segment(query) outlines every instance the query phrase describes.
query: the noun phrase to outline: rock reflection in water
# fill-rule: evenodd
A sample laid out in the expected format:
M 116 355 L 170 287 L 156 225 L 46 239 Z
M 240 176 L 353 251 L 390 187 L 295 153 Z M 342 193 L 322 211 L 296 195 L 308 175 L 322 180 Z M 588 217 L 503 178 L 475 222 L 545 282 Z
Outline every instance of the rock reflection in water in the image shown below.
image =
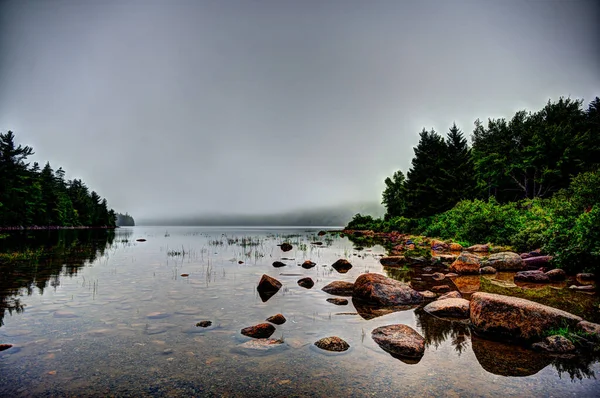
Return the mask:
M 534 375 L 551 363 L 551 359 L 546 355 L 515 345 L 506 343 L 483 339 L 474 335 L 471 339 L 472 348 L 479 363 L 486 371 L 498 375 L 516 377 L 522 377 Z
M 378 317 L 390 314 L 394 312 L 405 311 L 413 309 L 417 307 L 417 305 L 394 306 L 392 307 L 377 306 L 365 301 L 359 299 L 353 298 L 352 302 L 357 312 L 362 318 L 366 320 L 370 320 Z
M 429 314 L 420 307 L 415 312 L 418 327 L 420 328 L 425 339 L 425 344 L 426 348 L 432 346 L 437 349 L 444 341 L 450 339 L 451 344 L 459 355 L 463 353 L 468 347 L 469 341 L 471 334 L 468 323 L 464 321 L 444 319 L 438 318 Z

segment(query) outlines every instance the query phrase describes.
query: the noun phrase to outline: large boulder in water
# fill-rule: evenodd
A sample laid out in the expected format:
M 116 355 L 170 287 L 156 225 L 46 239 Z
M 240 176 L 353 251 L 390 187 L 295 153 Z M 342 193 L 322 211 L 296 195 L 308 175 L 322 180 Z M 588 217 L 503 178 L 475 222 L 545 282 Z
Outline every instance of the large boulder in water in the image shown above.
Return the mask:
M 425 349 L 425 340 L 421 335 L 409 326 L 400 324 L 378 327 L 372 331 L 372 338 L 379 346 L 394 357 L 414 359 L 419 359 L 423 356 Z
M 454 272 L 458 274 L 479 274 L 480 265 L 480 261 L 479 257 L 471 253 L 467 252 L 462 252 L 452 264 L 449 268 L 451 272 Z
M 419 292 L 413 289 L 407 284 L 384 276 L 379 274 L 371 273 L 367 273 L 359 276 L 354 283 L 353 297 L 367 301 L 371 303 L 384 306 L 408 305 L 421 303 L 424 298 Z
M 511 252 L 501 252 L 490 255 L 489 258 L 481 263 L 481 266 L 490 266 L 494 268 L 498 271 L 518 270 L 519 271 L 525 269 L 525 263 L 519 254 Z
M 551 329 L 556 329 L 566 326 L 573 328 L 583 319 L 579 317 L 564 311 L 524 299 L 496 294 L 477 292 L 472 295 L 470 306 L 470 319 L 477 332 L 487 334 L 506 339 L 528 341 L 541 339 Z
M 354 289 L 354 283 L 350 282 L 340 281 L 334 281 L 322 288 L 322 290 L 329 294 L 341 296 L 352 296 Z
M 463 318 L 469 318 L 469 301 L 465 299 L 459 298 L 447 298 L 445 299 L 432 302 L 425 306 L 424 309 L 427 312 L 433 315 L 440 317 Z

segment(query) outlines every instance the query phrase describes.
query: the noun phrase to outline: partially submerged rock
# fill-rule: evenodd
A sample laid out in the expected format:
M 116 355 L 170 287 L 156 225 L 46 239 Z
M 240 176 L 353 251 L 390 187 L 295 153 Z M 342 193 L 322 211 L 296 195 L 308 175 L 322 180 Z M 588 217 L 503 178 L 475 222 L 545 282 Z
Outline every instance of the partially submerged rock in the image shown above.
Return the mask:
M 301 278 L 301 279 L 297 281 L 297 284 L 302 287 L 308 289 L 312 288 L 314 285 L 314 281 L 309 277 L 304 277 L 306 278 Z
M 293 248 L 294 247 L 290 244 L 286 242 L 279 245 L 282 251 L 287 252 L 292 250 Z
M 337 305 L 346 305 L 349 303 L 347 299 L 337 298 L 329 298 L 325 300 L 328 302 Z
M 517 253 L 509 252 L 498 252 L 500 253 L 495 253 L 489 256 L 489 258 L 480 264 L 484 267 L 489 266 L 494 268 L 498 271 L 521 270 L 525 269 L 525 263 L 523 259 Z
M 11 344 L 0 344 L 0 351 L 3 351 L 9 349 L 14 346 Z
M 286 264 L 280 261 L 276 261 L 274 262 L 273 262 L 272 266 L 277 268 L 286 266 Z
M 428 290 L 424 291 L 419 292 L 423 295 L 424 299 L 431 300 L 436 298 L 437 296 L 437 294 Z
M 449 268 L 451 272 L 454 272 L 460 274 L 478 274 L 480 267 L 480 259 L 475 255 L 471 253 L 467 252 L 462 252 Z
M 467 249 L 464 250 L 471 252 L 489 252 L 490 250 L 490 246 L 486 244 L 479 244 L 468 247 Z
M 531 346 L 535 350 L 558 354 L 563 354 L 573 352 L 576 348 L 574 344 L 564 336 L 556 335 L 545 337 L 545 339 L 541 342 L 535 343 Z
M 577 324 L 576 330 L 585 333 L 586 337 L 596 341 L 600 343 L 600 324 L 598 324 L 586 321 L 582 321 Z
M 286 318 L 280 313 L 277 314 L 272 316 L 266 319 L 266 321 L 277 325 L 280 325 L 286 322 Z
M 515 274 L 514 279 L 515 282 L 542 283 L 550 283 L 550 278 L 544 272 L 540 271 L 522 271 Z
M 524 299 L 488 293 L 478 292 L 472 295 L 470 306 L 470 319 L 474 327 L 478 332 L 502 338 L 529 341 L 542 338 L 548 330 L 555 329 L 565 326 L 574 327 L 583 320 L 579 317 L 564 311 Z
M 462 296 L 460 292 L 456 291 L 451 291 L 439 297 L 437 300 L 442 300 L 454 298 L 462 298 Z
M 434 301 L 426 305 L 424 308 L 425 311 L 433 315 L 440 317 L 465 318 L 469 318 L 469 301 L 461 298 L 446 298 L 448 299 Z
M 261 298 L 263 302 L 265 302 L 278 292 L 282 285 L 279 281 L 265 274 L 264 273 L 258 285 L 257 289 Z
M 409 326 L 400 324 L 394 324 L 380 327 L 373 330 L 372 335 L 373 340 L 384 350 L 394 356 L 415 359 L 419 359 L 423 356 L 425 349 L 425 340 L 421 335 Z
M 338 260 L 332 264 L 332 266 L 337 272 L 342 273 L 347 273 L 352 267 L 351 263 L 345 259 L 340 259 Z
M 309 269 L 314 267 L 315 265 L 316 267 L 316 263 L 313 262 L 309 260 L 307 260 L 303 262 L 301 266 L 306 269 Z
M 384 276 L 379 274 L 371 273 L 366 273 L 359 276 L 354 283 L 353 297 L 354 297 L 376 304 L 384 306 L 406 305 L 422 303 L 424 297 L 418 292 L 413 289 L 407 284 Z
M 402 266 L 408 263 L 407 257 L 403 256 L 386 256 L 388 257 L 383 257 L 380 259 L 380 263 L 384 266 L 391 267 L 397 267 Z
M 436 286 L 433 286 L 431 289 L 432 292 L 439 293 L 445 293 L 450 291 L 451 290 L 450 286 L 446 285 L 440 285 Z
M 548 275 L 549 280 L 554 282 L 557 281 L 564 281 L 566 278 L 566 274 L 564 270 L 560 269 L 554 269 L 547 272 L 546 273 L 547 277 Z
M 497 271 L 494 267 L 490 266 L 485 266 L 480 269 L 480 273 L 483 274 L 493 274 L 497 273 Z
M 329 337 L 323 338 L 314 343 L 314 345 L 323 350 L 338 352 L 342 352 L 348 350 L 350 346 L 347 342 L 340 338 L 336 336 Z
M 340 281 L 334 281 L 322 288 L 322 290 L 329 294 L 341 296 L 352 296 L 354 289 L 354 283 L 350 282 Z
M 526 258 L 523 261 L 526 269 L 538 269 L 542 267 L 548 267 L 553 257 L 551 256 L 543 256 L 539 255 L 541 256 L 537 256 Z
M 461 294 L 468 294 L 473 293 L 479 291 L 481 284 L 481 280 L 479 275 L 463 275 L 456 277 L 452 278 L 453 283 Z
M 578 281 L 591 282 L 595 281 L 595 275 L 591 273 L 579 273 L 575 276 Z
M 457 243 L 451 243 L 449 246 L 449 250 L 452 251 L 458 252 L 463 250 L 463 246 Z
M 247 327 L 241 330 L 241 334 L 249 337 L 256 338 L 269 338 L 275 331 L 275 327 L 268 323 L 263 323 L 253 326 Z

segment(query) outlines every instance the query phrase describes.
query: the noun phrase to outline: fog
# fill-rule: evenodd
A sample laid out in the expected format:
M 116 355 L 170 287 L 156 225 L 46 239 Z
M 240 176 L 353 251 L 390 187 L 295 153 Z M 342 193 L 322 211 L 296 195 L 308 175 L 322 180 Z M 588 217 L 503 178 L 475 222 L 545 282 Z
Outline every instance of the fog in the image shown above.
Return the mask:
M 445 134 L 454 121 L 469 136 L 476 118 L 509 117 L 518 109 L 538 110 L 549 100 L 565 95 L 589 101 L 600 92 L 600 5 L 595 1 L 162 1 L 0 1 L 0 131 L 14 130 L 18 142 L 35 147 L 33 160 L 65 168 L 68 178 L 81 178 L 117 211 L 131 213 L 138 221 L 206 214 L 266 214 L 363 202 L 380 202 L 383 180 L 397 169 L 407 171 L 422 127 Z

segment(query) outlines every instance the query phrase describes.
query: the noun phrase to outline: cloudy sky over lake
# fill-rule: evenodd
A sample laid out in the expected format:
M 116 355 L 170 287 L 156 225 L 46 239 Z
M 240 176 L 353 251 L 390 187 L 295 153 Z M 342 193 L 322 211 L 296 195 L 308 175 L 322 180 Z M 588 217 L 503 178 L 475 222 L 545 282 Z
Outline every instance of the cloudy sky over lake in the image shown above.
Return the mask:
M 68 178 L 80 178 L 109 201 L 109 206 L 140 218 L 211 213 L 264 213 L 358 201 L 379 201 L 384 179 L 398 169 L 407 172 L 421 128 L 433 128 L 444 135 L 454 121 L 470 136 L 475 118 L 509 117 L 518 109 L 538 110 L 551 98 L 569 96 L 589 101 L 600 94 L 600 5 L 595 1 L 349 1 L 154 1 L 0 1 L 0 131 L 13 130 L 19 142 L 35 147 L 35 160 L 66 169 Z

